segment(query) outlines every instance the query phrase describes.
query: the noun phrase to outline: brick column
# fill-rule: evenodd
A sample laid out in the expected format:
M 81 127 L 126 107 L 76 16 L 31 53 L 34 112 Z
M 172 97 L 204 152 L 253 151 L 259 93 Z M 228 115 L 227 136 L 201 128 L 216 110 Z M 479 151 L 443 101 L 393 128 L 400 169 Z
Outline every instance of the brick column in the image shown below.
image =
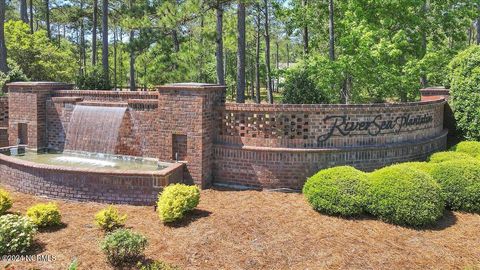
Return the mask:
M 46 110 L 46 102 L 53 90 L 68 90 L 73 88 L 73 85 L 69 84 L 54 82 L 16 82 L 7 84 L 8 89 L 9 115 L 9 125 L 8 136 L 10 145 L 16 145 L 19 137 L 19 124 L 26 125 L 26 129 L 27 147 L 33 149 L 41 149 L 47 147 L 46 122 L 47 117 Z
M 420 89 L 421 95 L 421 100 L 424 101 L 434 100 L 440 98 L 444 98 L 448 101 L 449 97 L 450 99 L 450 94 L 449 90 L 444 87 L 427 87 L 429 88 Z
M 224 104 L 225 100 L 225 86 L 208 84 L 188 83 L 182 83 L 162 86 L 158 87 L 159 94 L 158 99 L 159 104 L 158 109 L 159 114 L 157 123 L 160 134 L 159 139 L 159 159 L 169 161 L 177 159 L 186 162 L 186 170 L 185 179 L 190 180 L 195 184 L 207 189 L 211 185 L 212 179 L 213 151 L 213 145 L 214 137 L 217 132 L 218 126 L 215 107 Z

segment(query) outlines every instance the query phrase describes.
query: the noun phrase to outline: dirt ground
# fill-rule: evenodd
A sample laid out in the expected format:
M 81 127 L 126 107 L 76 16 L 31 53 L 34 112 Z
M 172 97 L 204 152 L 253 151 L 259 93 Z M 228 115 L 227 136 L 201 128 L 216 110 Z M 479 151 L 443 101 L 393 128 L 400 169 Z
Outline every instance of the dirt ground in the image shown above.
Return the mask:
M 371 218 L 354 219 L 350 220 L 323 215 L 313 211 L 305 201 L 301 194 L 269 192 L 204 190 L 201 194 L 201 202 L 196 210 L 181 223 L 174 226 L 165 226 L 159 220 L 153 208 L 121 205 L 120 210 L 128 215 L 127 226 L 147 236 L 149 243 L 146 258 L 161 260 L 177 265 L 184 269 L 480 269 L 480 215 L 447 212 L 437 226 L 429 229 L 419 230 L 391 225 Z M 80 269 L 111 269 L 99 247 L 103 233 L 93 225 L 94 214 L 106 205 L 105 204 L 72 202 L 56 200 L 63 215 L 65 226 L 54 231 L 42 232 L 37 235 L 32 254 L 53 255 L 57 259 L 53 262 L 13 263 L 16 269 L 66 269 L 73 259 L 77 258 Z M 53 201 L 49 199 L 13 192 L 14 205 L 12 212 L 23 212 L 34 203 Z M 4 266 L 6 262 L 0 262 L 0 266 Z

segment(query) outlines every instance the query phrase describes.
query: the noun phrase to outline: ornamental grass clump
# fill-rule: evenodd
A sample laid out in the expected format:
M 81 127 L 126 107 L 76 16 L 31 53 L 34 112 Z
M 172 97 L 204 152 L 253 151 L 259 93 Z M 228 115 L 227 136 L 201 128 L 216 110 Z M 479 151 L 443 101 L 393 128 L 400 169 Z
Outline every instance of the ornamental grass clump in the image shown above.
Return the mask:
M 108 206 L 107 208 L 103 209 L 96 214 L 95 217 L 95 221 L 96 225 L 105 231 L 111 231 L 117 228 L 122 227 L 123 227 L 127 218 L 127 215 L 120 215 L 118 209 L 113 206 Z
M 474 141 L 464 141 L 459 143 L 453 148 L 456 152 L 461 153 L 463 153 L 475 158 L 476 158 L 480 157 L 480 142 Z
M 366 173 L 349 166 L 341 166 L 328 169 L 322 170 L 308 179 L 303 188 L 303 193 L 307 200 L 314 209 L 320 212 L 331 215 L 337 215 L 346 217 L 359 215 L 364 212 L 367 200 L 366 196 L 368 184 L 368 179 Z
M 453 160 L 475 160 L 475 158 L 466 153 L 460 152 L 449 151 L 445 151 L 443 152 L 439 152 L 435 153 L 428 158 L 429 162 L 434 163 L 440 163 Z
M 40 203 L 33 206 L 28 209 L 26 215 L 36 226 L 40 227 L 44 227 L 57 226 L 61 224 L 61 215 L 59 210 L 56 204 L 52 203 Z
M 139 259 L 143 256 L 143 253 L 147 245 L 147 240 L 142 234 L 136 233 L 129 229 L 121 228 L 107 234 L 104 239 L 101 243 L 101 247 L 102 251 L 106 254 L 108 261 L 113 265 L 117 266 L 127 264 L 137 263 Z
M 158 213 L 161 220 L 166 223 L 176 221 L 182 219 L 186 213 L 194 209 L 198 205 L 200 198 L 200 192 L 198 186 L 191 186 L 183 184 L 176 184 L 165 187 L 160 195 L 157 203 Z
M 34 223 L 28 218 L 20 215 L 12 214 L 8 214 L 6 215 L 0 216 L 0 255 L 10 255 L 22 253 L 26 252 L 33 242 L 33 239 L 36 233 L 36 227 Z
M 367 209 L 371 214 L 378 217 L 384 221 L 400 225 L 419 227 L 435 223 L 443 214 L 445 204 L 440 185 L 428 174 L 404 164 L 399 164 L 380 169 L 369 174 L 368 204 Z
M 0 189 L 0 215 L 2 215 L 4 214 L 12 207 L 13 203 L 8 192 L 2 189 Z
M 453 210 L 458 210 L 470 212 L 480 213 L 480 161 L 473 162 L 470 160 L 456 160 L 442 163 L 440 166 L 436 166 L 432 173 L 433 178 L 439 183 L 442 189 L 443 196 L 445 197 L 447 206 Z

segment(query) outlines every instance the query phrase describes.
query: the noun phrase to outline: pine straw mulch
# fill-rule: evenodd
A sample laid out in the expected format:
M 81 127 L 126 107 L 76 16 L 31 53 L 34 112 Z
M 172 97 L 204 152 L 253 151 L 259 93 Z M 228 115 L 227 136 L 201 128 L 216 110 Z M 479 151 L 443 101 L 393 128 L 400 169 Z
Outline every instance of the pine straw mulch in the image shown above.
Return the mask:
M 152 207 L 119 206 L 120 210 L 128 215 L 127 225 L 148 237 L 149 245 L 145 255 L 149 259 L 162 260 L 179 266 L 185 269 L 480 269 L 480 215 L 448 212 L 436 227 L 420 230 L 390 225 L 372 218 L 346 219 L 323 215 L 313 211 L 305 201 L 301 194 L 269 192 L 204 190 L 201 194 L 201 202 L 197 209 L 182 222 L 173 226 L 166 226 L 161 223 Z M 78 259 L 80 269 L 111 269 L 99 248 L 99 241 L 104 234 L 93 225 L 93 216 L 105 204 L 72 202 L 56 200 L 63 215 L 64 226 L 56 230 L 38 233 L 32 254 L 47 254 L 56 256 L 56 261 L 48 263 L 14 263 L 15 269 L 26 269 L 33 267 L 40 269 L 66 269 L 74 257 Z M 25 212 L 27 207 L 39 202 L 54 201 L 50 199 L 12 192 L 14 203 L 13 211 Z

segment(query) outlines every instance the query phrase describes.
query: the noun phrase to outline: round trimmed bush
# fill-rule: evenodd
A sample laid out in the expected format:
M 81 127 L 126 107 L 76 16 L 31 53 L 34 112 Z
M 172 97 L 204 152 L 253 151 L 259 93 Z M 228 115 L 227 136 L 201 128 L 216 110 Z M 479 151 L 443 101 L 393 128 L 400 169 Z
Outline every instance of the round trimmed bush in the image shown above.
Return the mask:
M 322 170 L 307 180 L 303 188 L 303 194 L 314 209 L 320 212 L 331 215 L 350 216 L 358 215 L 364 212 L 367 199 L 366 196 L 368 182 L 366 173 L 349 166 L 341 166 L 328 169 Z
M 434 163 L 420 162 L 404 162 L 406 163 L 401 163 L 402 165 L 410 167 L 414 169 L 422 171 L 426 173 L 431 174 L 432 171 L 435 166 L 437 166 L 438 165 Z
M 31 245 L 33 241 L 34 236 L 36 232 L 36 228 L 34 224 L 27 218 L 19 215 L 13 214 L 9 214 L 0 216 L 0 255 L 13 254 L 24 253 Z
M 120 227 L 124 226 L 127 215 L 120 215 L 118 209 L 113 206 L 108 206 L 107 208 L 103 209 L 96 214 L 95 217 L 95 222 L 97 226 L 106 231 L 110 231 Z
M 470 160 L 474 159 L 473 157 L 467 154 L 462 152 L 445 151 L 443 152 L 438 152 L 434 154 L 429 157 L 429 162 L 435 163 L 439 163 L 454 160 Z
M 369 202 L 367 209 L 370 213 L 385 221 L 396 224 L 418 227 L 432 224 L 442 216 L 445 204 L 442 194 L 440 185 L 427 173 L 413 168 L 404 164 L 399 164 L 380 169 L 369 174 L 370 184 L 369 182 L 368 197 Z
M 6 213 L 12 206 L 13 205 L 12 201 L 8 192 L 2 189 L 0 189 L 0 215 L 2 215 Z
M 121 228 L 107 234 L 104 239 L 101 243 L 101 248 L 106 255 L 109 262 L 113 265 L 121 265 L 127 263 L 135 263 L 137 259 L 141 257 L 147 245 L 147 239 L 143 235 L 136 233 L 129 229 L 125 229 Z
M 454 148 L 456 152 L 463 153 L 475 158 L 480 156 L 480 142 L 474 141 L 465 141 L 457 144 Z
M 454 161 L 445 162 L 436 167 L 432 172 L 432 176 L 436 179 L 441 186 L 448 207 L 449 207 L 453 210 L 457 210 L 480 213 L 480 162 L 473 162 L 469 160 L 458 160 Z
M 56 226 L 61 224 L 61 215 L 56 204 L 52 203 L 40 203 L 30 207 L 27 211 L 26 216 L 31 219 L 32 222 L 39 227 L 43 227 Z
M 185 213 L 194 209 L 198 205 L 200 198 L 200 192 L 198 186 L 191 186 L 183 184 L 176 184 L 165 187 L 159 197 L 157 204 L 158 212 L 160 219 L 164 222 L 173 222 L 178 220 L 184 217 Z

